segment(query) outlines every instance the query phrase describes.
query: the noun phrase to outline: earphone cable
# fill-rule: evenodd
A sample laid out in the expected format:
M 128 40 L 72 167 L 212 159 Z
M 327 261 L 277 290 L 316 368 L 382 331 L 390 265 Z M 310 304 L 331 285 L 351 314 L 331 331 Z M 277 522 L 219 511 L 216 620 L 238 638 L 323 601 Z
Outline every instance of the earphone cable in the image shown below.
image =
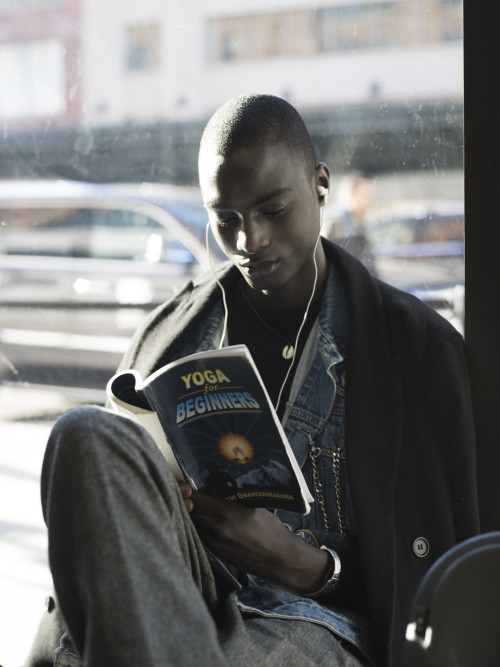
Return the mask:
M 320 237 L 320 233 L 319 233 L 315 243 L 313 257 L 315 271 L 315 275 L 312 292 L 309 298 L 305 312 L 295 340 L 294 349 L 294 353 L 280 390 L 275 406 L 275 410 L 278 411 L 282 395 L 295 362 L 296 353 L 298 348 L 299 339 L 306 322 L 316 289 L 318 274 L 318 269 L 316 257 L 316 250 Z
M 320 240 L 324 207 L 322 206 L 320 214 L 320 229 L 314 246 L 313 257 L 315 272 L 312 291 L 307 304 L 302 321 L 296 336 L 294 347 L 294 351 L 292 359 L 279 392 L 275 406 L 275 410 L 278 410 L 283 392 L 286 385 L 295 362 L 296 353 L 300 336 L 305 325 L 315 293 L 318 279 L 318 269 L 316 257 L 316 252 L 318 244 Z M 227 336 L 228 320 L 229 315 L 225 290 L 217 276 L 213 266 L 209 248 L 209 231 L 210 223 L 207 221 L 205 238 L 207 254 L 210 268 L 218 286 L 222 293 L 224 309 L 224 322 L 222 335 L 219 346 L 219 350 L 223 347 Z
M 219 350 L 223 347 L 226 340 L 227 335 L 228 321 L 228 309 L 225 290 L 222 284 L 218 278 L 215 271 L 212 263 L 212 259 L 210 254 L 209 243 L 209 230 L 210 224 L 208 221 L 206 225 L 206 230 L 205 237 L 207 254 L 210 268 L 213 275 L 217 284 L 222 292 L 222 296 L 224 309 L 224 321 L 221 339 L 219 345 Z

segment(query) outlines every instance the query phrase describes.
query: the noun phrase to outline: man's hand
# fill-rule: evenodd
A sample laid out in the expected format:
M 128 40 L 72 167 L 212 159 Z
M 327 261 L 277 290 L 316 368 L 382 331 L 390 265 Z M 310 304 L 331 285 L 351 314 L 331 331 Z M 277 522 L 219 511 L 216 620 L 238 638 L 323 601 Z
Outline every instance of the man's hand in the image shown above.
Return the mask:
M 273 513 L 261 508 L 251 508 L 238 503 L 224 500 L 193 491 L 187 483 L 180 483 L 180 488 L 185 504 L 202 539 L 212 551 L 222 559 L 243 571 L 259 575 L 274 583 L 301 592 L 309 592 L 319 589 L 327 579 L 331 568 L 331 560 L 327 552 L 315 548 L 295 536 Z

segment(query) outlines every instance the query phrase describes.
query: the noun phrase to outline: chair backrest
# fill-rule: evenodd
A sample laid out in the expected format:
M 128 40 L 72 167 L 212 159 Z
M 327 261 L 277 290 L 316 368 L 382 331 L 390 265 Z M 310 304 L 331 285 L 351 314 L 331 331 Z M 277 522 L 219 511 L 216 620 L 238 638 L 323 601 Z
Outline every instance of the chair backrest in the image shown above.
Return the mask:
M 500 532 L 491 532 L 471 538 L 455 546 L 435 562 L 424 577 L 417 591 L 410 620 L 406 634 L 406 650 L 404 667 L 498 667 L 500 663 Z

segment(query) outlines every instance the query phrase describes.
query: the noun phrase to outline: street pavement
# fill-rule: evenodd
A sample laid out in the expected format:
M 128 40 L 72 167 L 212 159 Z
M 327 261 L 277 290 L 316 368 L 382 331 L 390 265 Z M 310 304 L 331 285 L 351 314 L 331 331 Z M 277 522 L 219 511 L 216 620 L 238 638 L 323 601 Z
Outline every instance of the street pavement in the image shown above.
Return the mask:
M 28 652 L 39 621 L 44 609 L 44 600 L 51 590 L 51 580 L 47 559 L 47 538 L 41 510 L 39 482 L 44 450 L 50 428 L 57 415 L 72 405 L 71 401 L 50 392 L 34 392 L 25 387 L 16 389 L 0 386 L 0 636 L 0 667 L 21 667 Z

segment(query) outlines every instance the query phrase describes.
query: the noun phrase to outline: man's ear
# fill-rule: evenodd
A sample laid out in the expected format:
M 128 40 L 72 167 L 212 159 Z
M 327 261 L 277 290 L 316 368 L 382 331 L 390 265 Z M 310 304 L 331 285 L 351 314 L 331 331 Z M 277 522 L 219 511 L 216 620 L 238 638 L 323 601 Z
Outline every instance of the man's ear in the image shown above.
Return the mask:
M 321 206 L 325 206 L 327 202 L 329 192 L 330 178 L 329 171 L 327 166 L 324 162 L 319 162 L 316 166 L 315 170 L 315 174 L 316 190 L 318 195 L 319 201 Z

